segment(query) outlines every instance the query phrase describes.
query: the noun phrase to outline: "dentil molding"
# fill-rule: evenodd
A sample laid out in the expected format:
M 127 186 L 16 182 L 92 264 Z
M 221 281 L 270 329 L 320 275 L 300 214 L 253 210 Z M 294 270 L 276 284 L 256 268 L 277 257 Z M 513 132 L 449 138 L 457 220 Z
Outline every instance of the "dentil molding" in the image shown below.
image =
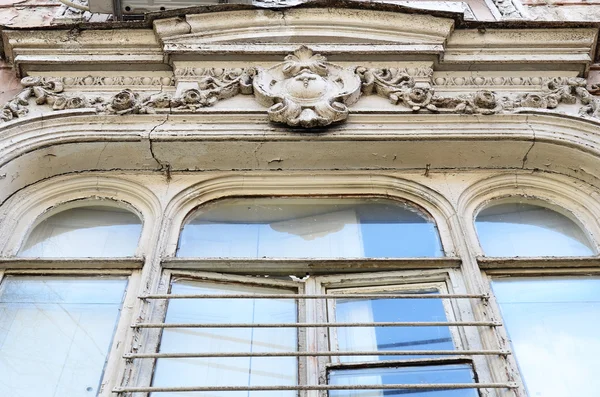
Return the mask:
M 328 62 L 324 56 L 317 54 L 307 47 L 303 46 L 285 57 L 285 61 L 269 68 L 254 67 L 244 68 L 188 68 L 175 71 L 175 79 L 191 79 L 197 83 L 197 87 L 183 90 L 178 94 L 162 92 L 152 95 L 142 94 L 129 87 L 112 96 L 84 93 L 68 93 L 64 90 L 67 77 L 57 79 L 26 77 L 21 81 L 25 88 L 2 108 L 0 119 L 6 121 L 26 116 L 32 106 L 44 106 L 46 111 L 93 107 L 98 113 L 114 114 L 185 113 L 212 106 L 219 101 L 239 95 L 253 95 L 256 101 L 266 107 L 269 121 L 307 129 L 325 126 L 347 120 L 350 106 L 362 96 L 376 95 L 386 98 L 393 104 L 413 112 L 420 112 L 488 115 L 525 112 L 537 109 L 556 110 L 561 105 L 572 105 L 568 112 L 581 117 L 600 119 L 600 100 L 586 89 L 586 80 L 579 78 L 511 78 L 510 83 L 523 84 L 525 80 L 532 85 L 540 84 L 542 89 L 527 91 L 528 86 L 523 85 L 523 91 L 500 95 L 491 90 L 476 90 L 453 96 L 439 96 L 430 82 L 432 75 L 430 69 L 416 70 L 354 66 L 345 68 Z M 488 81 L 483 78 L 474 77 L 472 82 L 477 84 Z M 446 85 L 451 80 L 436 80 L 437 85 Z M 414 76 L 429 76 L 425 82 Z M 489 83 L 498 83 L 492 78 Z M 110 82 L 123 80 L 116 78 Z

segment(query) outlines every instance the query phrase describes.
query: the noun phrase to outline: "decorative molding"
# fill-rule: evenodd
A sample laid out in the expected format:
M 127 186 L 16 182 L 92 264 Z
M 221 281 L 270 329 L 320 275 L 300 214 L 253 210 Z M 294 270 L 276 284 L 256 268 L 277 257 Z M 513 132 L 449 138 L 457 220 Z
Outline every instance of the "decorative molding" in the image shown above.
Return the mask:
M 7 121 L 19 117 L 23 117 L 28 114 L 29 110 L 30 99 L 35 98 L 35 105 L 48 105 L 53 110 L 75 109 L 92 107 L 97 104 L 103 102 L 102 98 L 93 98 L 89 99 L 82 95 L 72 96 L 68 96 L 62 93 L 64 90 L 63 82 L 44 80 L 38 77 L 26 77 L 21 80 L 21 83 L 25 88 L 4 106 L 0 114 L 0 121 Z
M 515 87 L 528 86 L 536 86 L 540 87 L 545 84 L 553 78 L 549 77 L 523 76 L 525 77 L 513 76 L 437 76 L 439 77 L 434 77 L 432 82 L 434 86 L 455 87 L 484 86 L 492 86 L 496 87 L 501 86 L 511 86 Z
M 184 68 L 179 68 L 174 71 L 175 79 L 178 81 L 204 81 L 210 78 L 217 79 L 223 82 L 233 81 L 239 77 L 244 73 L 251 73 L 249 69 L 239 68 L 232 68 L 226 69 L 222 68 L 182 67 Z M 419 66 L 417 67 L 412 67 L 393 69 L 400 73 L 407 74 L 412 77 L 419 78 L 428 79 L 433 76 L 434 71 L 431 67 Z
M 146 114 L 155 113 L 157 109 L 164 109 L 184 111 L 194 111 L 199 108 L 213 106 L 217 101 L 233 97 L 239 94 L 252 94 L 252 79 L 255 73 L 255 68 L 241 69 L 221 69 L 211 68 L 202 70 L 201 74 L 197 74 L 198 69 L 181 71 L 181 76 L 193 75 L 200 78 L 198 88 L 184 90 L 180 95 L 175 97 L 165 93 L 160 93 L 143 98 L 138 94 L 129 89 L 123 90 L 111 98 L 110 102 L 106 107 L 106 112 L 114 114 Z
M 196 110 L 197 108 L 211 106 L 218 101 L 233 97 L 239 94 L 252 94 L 253 90 L 252 82 L 256 72 L 255 68 L 249 68 L 245 69 L 241 68 L 226 69 L 216 68 L 186 68 L 175 71 L 178 80 L 184 77 L 193 77 L 198 83 L 198 89 L 193 88 L 183 91 L 179 97 L 175 98 L 171 101 L 171 108 L 182 110 Z
M 284 62 L 267 69 L 258 67 L 225 69 L 215 68 L 186 68 L 176 71 L 176 78 L 186 80 L 189 76 L 198 86 L 184 90 L 178 96 L 162 92 L 147 97 L 128 88 L 109 98 L 95 97 L 83 94 L 69 96 L 63 93 L 65 78 L 58 80 L 28 77 L 21 80 L 25 88 L 2 108 L 0 119 L 4 121 L 25 116 L 32 105 L 45 105 L 54 110 L 93 108 L 99 113 L 118 114 L 180 113 L 194 112 L 201 108 L 213 106 L 216 102 L 242 94 L 253 94 L 258 103 L 268 107 L 269 120 L 295 127 L 309 128 L 322 127 L 345 120 L 349 112 L 348 106 L 356 102 L 361 95 L 379 95 L 412 112 L 427 111 L 433 113 L 482 114 L 518 113 L 538 109 L 553 110 L 562 105 L 578 105 L 578 115 L 582 117 L 600 119 L 600 99 L 586 89 L 586 80 L 581 78 L 503 77 L 441 77 L 435 79 L 438 84 L 497 83 L 521 85 L 526 90 L 526 84 L 541 85 L 533 92 L 511 92 L 500 95 L 490 90 L 476 90 L 453 96 L 439 96 L 428 81 L 419 81 L 418 77 L 431 76 L 431 68 L 411 68 L 407 69 L 354 67 L 344 68 L 327 62 L 326 58 L 303 46 L 285 58 Z M 567 108 L 569 113 L 574 114 L 576 110 Z
M 358 67 L 357 71 L 363 82 L 363 93 L 367 95 L 374 93 L 387 98 L 394 104 L 401 104 L 410 108 L 416 112 L 425 109 L 433 113 L 484 114 L 485 115 L 506 112 L 517 112 L 527 109 L 555 109 L 560 104 L 575 104 L 579 101 L 581 105 L 579 115 L 586 117 L 600 118 L 600 101 L 592 96 L 586 89 L 586 80 L 579 78 L 552 78 L 547 80 L 541 93 L 520 93 L 513 97 L 507 96 L 500 97 L 492 91 L 486 90 L 480 90 L 473 93 L 449 97 L 436 96 L 433 89 L 425 85 L 418 86 L 412 77 L 391 69 L 368 69 Z
M 411 76 L 397 69 L 381 69 L 358 67 L 355 72 L 360 76 L 362 83 L 362 90 L 363 94 L 368 95 L 374 93 L 387 98 L 394 104 L 402 104 L 410 108 L 414 111 L 419 111 L 421 108 L 430 106 L 432 111 L 435 110 L 431 104 L 433 93 L 428 84 L 419 87 Z
M 65 87 L 76 86 L 149 86 L 175 86 L 175 80 L 173 77 L 165 76 L 161 77 L 153 76 L 90 76 L 72 77 L 69 76 L 57 78 L 43 78 L 43 81 L 60 81 Z
M 283 63 L 274 66 L 268 69 L 257 68 L 257 75 L 253 83 L 257 102 L 269 107 L 268 112 L 269 119 L 274 122 L 284 123 L 294 127 L 298 126 L 306 128 L 323 127 L 346 119 L 349 111 L 347 106 L 357 102 L 361 92 L 361 82 L 359 76 L 352 70 L 328 63 L 326 58 L 319 54 L 315 54 L 308 47 L 302 46 L 292 54 L 288 55 Z

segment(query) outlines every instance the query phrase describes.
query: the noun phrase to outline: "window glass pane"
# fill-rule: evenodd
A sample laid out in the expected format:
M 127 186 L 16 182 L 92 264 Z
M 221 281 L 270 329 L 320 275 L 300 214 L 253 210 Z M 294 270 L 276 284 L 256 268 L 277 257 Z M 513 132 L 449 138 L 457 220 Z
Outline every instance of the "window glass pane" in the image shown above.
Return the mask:
M 29 236 L 19 255 L 23 257 L 121 257 L 133 256 L 136 250 L 142 227 L 140 219 L 134 214 L 126 210 L 114 207 L 104 206 L 92 206 L 71 209 L 61 212 L 49 217 L 36 226 Z
M 412 384 L 459 383 L 474 383 L 474 375 L 471 366 L 467 364 L 451 364 L 443 365 L 396 367 L 333 370 L 329 372 L 329 384 L 334 385 L 357 385 L 372 384 L 376 385 L 397 384 Z M 423 390 L 413 389 L 390 389 L 386 390 L 354 390 L 330 391 L 329 397 L 376 397 L 398 395 L 409 395 L 415 397 L 480 397 L 475 389 L 443 390 L 427 389 Z
M 178 256 L 196 257 L 279 258 L 316 258 L 405 257 L 437 257 L 443 255 L 435 224 L 410 206 L 379 200 L 368 201 L 325 199 L 241 199 L 223 201 L 201 208 L 193 219 L 184 226 L 179 243 Z
M 476 225 L 481 246 L 487 256 L 500 257 L 531 256 L 586 256 L 593 255 L 594 251 L 584 233 L 573 221 L 561 214 L 543 207 L 521 203 L 511 203 L 492 206 L 480 212 L 476 220 Z
M 493 290 L 499 304 L 518 364 L 529 396 L 535 397 L 596 396 L 600 390 L 600 379 L 598 375 L 597 360 L 600 355 L 600 340 L 598 336 L 600 327 L 600 278 L 520 278 L 507 280 L 498 279 L 493 282 Z
M 158 359 L 152 386 L 174 387 L 183 386 L 265 386 L 284 385 L 291 386 L 297 384 L 297 359 L 293 357 L 238 357 L 232 358 L 212 358 Z M 163 330 L 160 352 L 195 352 L 214 353 L 237 352 L 297 352 L 298 341 L 296 328 L 176 328 Z M 166 319 L 166 323 L 297 323 L 297 310 L 295 300 L 291 299 L 174 299 L 169 302 Z M 202 283 L 188 280 L 179 280 L 172 284 L 171 294 L 233 294 L 270 293 L 295 295 L 291 290 L 257 287 L 247 285 Z M 297 394 L 293 391 L 266 392 L 262 391 L 220 392 L 216 395 L 223 397 L 242 397 L 267 395 L 292 397 Z M 204 396 L 206 393 L 153 393 L 163 397 Z
M 339 349 L 347 351 L 379 351 L 410 350 L 454 350 L 454 345 L 449 328 L 445 326 L 438 327 L 343 327 L 337 328 Z M 414 322 L 447 321 L 446 313 L 441 299 L 341 299 L 336 299 L 336 322 Z M 368 361 L 419 358 L 423 356 L 343 356 L 339 359 L 344 362 Z
M 0 286 L 0 396 L 38 397 L 85 397 L 96 396 L 120 311 L 127 281 L 123 278 L 35 277 L 5 276 Z

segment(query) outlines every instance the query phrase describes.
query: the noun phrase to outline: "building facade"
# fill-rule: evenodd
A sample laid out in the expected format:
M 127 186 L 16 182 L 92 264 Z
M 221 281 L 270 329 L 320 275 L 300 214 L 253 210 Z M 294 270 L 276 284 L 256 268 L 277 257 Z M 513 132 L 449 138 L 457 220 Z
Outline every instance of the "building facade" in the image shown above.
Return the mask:
M 25 2 L 0 8 L 3 59 L 0 126 L 0 367 L 2 396 L 299 396 L 366 397 L 409 393 L 419 397 L 570 397 L 600 394 L 593 358 L 600 352 L 597 328 L 600 309 L 599 251 L 600 247 L 600 103 L 597 67 L 600 7 L 593 2 L 551 3 L 504 1 L 434 2 L 337 2 L 226 4 L 151 12 L 134 21 L 135 7 L 111 15 L 89 13 L 93 5 Z

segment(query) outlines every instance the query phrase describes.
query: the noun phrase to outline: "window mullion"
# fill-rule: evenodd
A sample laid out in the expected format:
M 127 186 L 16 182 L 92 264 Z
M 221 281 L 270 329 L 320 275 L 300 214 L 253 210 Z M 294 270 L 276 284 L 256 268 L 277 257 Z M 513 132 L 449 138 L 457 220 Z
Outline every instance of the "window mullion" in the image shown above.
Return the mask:
M 305 321 L 314 323 L 327 321 L 324 306 L 322 300 L 308 299 L 304 300 L 305 314 Z M 306 367 L 304 380 L 306 385 L 318 385 L 321 377 L 320 370 L 324 367 L 320 364 L 327 358 L 311 356 L 306 358 Z M 304 333 L 305 347 L 307 352 L 317 352 L 322 349 L 323 340 L 318 336 L 323 331 L 318 328 L 304 328 Z M 320 294 L 321 291 L 317 282 L 314 277 L 309 277 L 305 282 L 304 294 Z M 321 393 L 316 390 L 308 390 L 301 392 L 304 397 L 318 397 Z
M 488 300 L 477 300 L 452 299 L 450 303 L 454 310 L 454 317 L 456 321 L 495 321 L 498 319 L 491 315 L 488 310 Z M 482 338 L 482 334 L 491 333 L 495 333 L 495 329 L 503 327 L 490 327 L 489 329 L 483 328 L 466 327 L 454 330 L 460 332 L 460 340 L 465 350 L 490 350 L 507 351 L 505 347 L 500 345 L 495 337 L 491 338 Z M 480 383 L 491 383 L 503 381 L 504 377 L 496 379 L 494 375 L 494 369 L 501 370 L 499 362 L 506 356 L 481 355 L 483 356 L 473 355 L 471 358 L 475 372 Z M 461 271 L 449 270 L 450 284 L 453 293 L 468 292 Z M 502 393 L 495 390 L 481 390 L 480 394 L 484 397 Z M 475 306 L 479 310 L 473 310 Z
M 108 355 L 103 379 L 98 397 L 111 396 L 113 387 L 116 386 L 121 374 L 124 372 L 124 362 L 121 358 L 125 351 L 125 347 L 128 341 L 130 341 L 134 331 L 130 326 L 134 314 L 140 282 L 140 271 L 135 271 L 129 276 L 128 283 L 123 302 L 121 313 L 114 336 L 111 349 Z
M 126 371 L 123 372 L 123 379 L 119 381 L 121 385 L 151 386 L 152 378 L 153 370 L 156 364 L 156 359 L 152 360 L 127 360 Z M 162 333 L 162 329 L 145 329 L 133 328 L 133 339 L 128 347 L 128 351 L 133 352 L 158 352 Z M 148 316 L 150 320 L 155 319 L 161 322 L 165 321 L 168 300 L 154 300 L 146 302 L 142 302 L 143 305 L 149 305 Z M 166 270 L 162 273 L 156 292 L 160 294 L 168 294 L 170 289 L 170 283 L 172 275 L 170 271 Z

